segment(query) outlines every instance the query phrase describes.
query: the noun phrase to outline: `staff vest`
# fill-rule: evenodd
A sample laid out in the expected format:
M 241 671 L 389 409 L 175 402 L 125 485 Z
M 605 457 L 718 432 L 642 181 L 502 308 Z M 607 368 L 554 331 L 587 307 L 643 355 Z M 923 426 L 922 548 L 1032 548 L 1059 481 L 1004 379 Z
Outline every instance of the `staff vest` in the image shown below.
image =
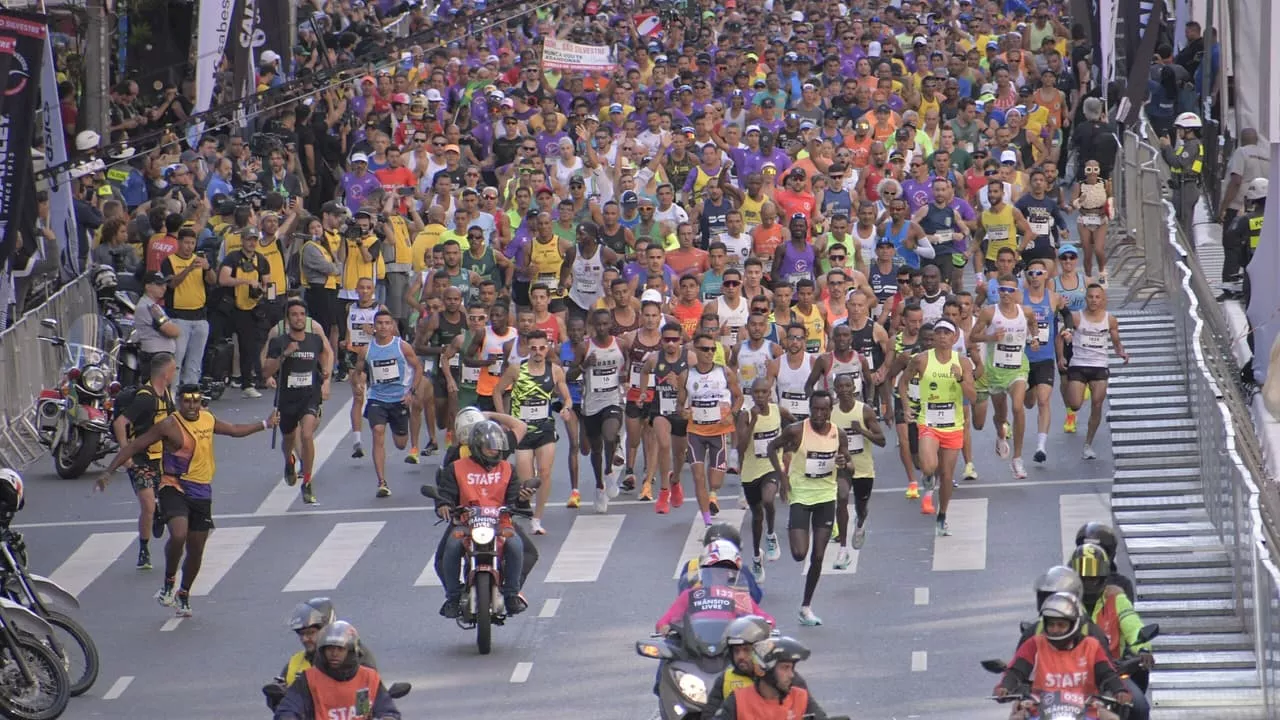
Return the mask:
M 781 701 L 774 701 L 763 698 L 753 684 L 734 692 L 737 720 L 802 720 L 808 705 L 808 694 L 806 689 L 793 687 Z
M 358 720 L 372 716 L 372 703 L 378 692 L 381 682 L 378 672 L 366 666 L 359 666 L 354 677 L 346 681 L 340 681 L 332 678 L 314 667 L 303 671 L 311 694 L 315 717 L 325 720 Z M 357 696 L 362 689 L 368 692 L 368 704 L 363 713 L 357 711 Z

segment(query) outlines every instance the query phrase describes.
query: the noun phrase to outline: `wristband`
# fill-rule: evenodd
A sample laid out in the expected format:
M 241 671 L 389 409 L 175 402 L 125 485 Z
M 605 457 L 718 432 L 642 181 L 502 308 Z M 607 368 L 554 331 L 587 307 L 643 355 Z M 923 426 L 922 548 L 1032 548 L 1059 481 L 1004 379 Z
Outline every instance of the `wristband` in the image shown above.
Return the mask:
M 265 419 L 261 421 L 262 423 L 262 429 L 267 431 L 268 427 L 268 423 Z

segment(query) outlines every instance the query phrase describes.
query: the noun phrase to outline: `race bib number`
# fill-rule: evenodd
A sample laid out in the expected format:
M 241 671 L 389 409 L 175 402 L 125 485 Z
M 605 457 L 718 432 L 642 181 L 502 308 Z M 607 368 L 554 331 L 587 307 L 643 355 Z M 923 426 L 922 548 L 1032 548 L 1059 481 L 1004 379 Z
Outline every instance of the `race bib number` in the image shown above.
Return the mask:
M 1010 237 L 1009 228 L 1006 226 L 987 228 L 986 235 L 987 239 L 991 241 L 1002 241 L 1006 240 Z
M 740 326 L 730 326 L 727 337 L 729 346 L 735 346 L 739 341 L 739 336 L 741 328 Z
M 643 374 L 643 362 L 633 362 L 630 367 L 630 371 L 629 380 L 630 386 L 637 389 L 642 387 L 640 381 Z M 654 387 L 656 379 L 652 372 L 649 376 L 647 384 L 643 387 L 651 388 Z
M 473 366 L 463 366 L 461 373 L 461 381 L 464 382 L 473 384 L 477 383 L 480 377 L 481 368 Z
M 1079 217 L 1079 221 L 1081 225 L 1090 226 L 1101 226 L 1103 219 L 1101 215 L 1091 215 L 1081 214 Z
M 554 292 L 558 288 L 560 276 L 554 273 L 544 273 L 538 275 L 536 280 L 537 284 L 544 284 Z
M 861 435 L 856 428 L 856 426 L 851 426 L 844 429 L 848 444 L 848 450 L 851 455 L 855 455 L 862 454 L 865 450 L 865 444 Z
M 609 367 L 611 368 L 592 368 L 592 392 L 602 392 L 615 391 L 619 386 L 619 374 L 617 368 Z
M 835 460 L 836 452 L 818 452 L 810 451 L 806 453 L 805 462 L 804 473 L 806 477 L 815 479 L 829 477 L 835 468 Z
M 1015 370 L 1020 369 L 1022 362 L 1024 349 L 1021 344 L 1016 345 L 1010 344 L 998 343 L 995 348 L 993 359 L 993 365 L 998 368 Z
M 422 357 L 421 360 L 424 375 L 428 375 L 434 372 L 437 364 L 437 360 L 435 356 Z
M 712 400 L 691 400 L 692 416 L 693 422 L 700 424 L 712 424 L 719 423 L 721 419 L 720 405 L 718 401 Z
M 928 403 L 926 409 L 926 424 L 932 427 L 948 427 L 954 425 L 956 420 L 956 411 L 954 403 Z
M 945 230 L 940 230 L 935 233 L 935 237 L 934 244 L 947 244 L 953 242 L 954 238 L 954 234 L 952 230 L 949 229 Z
M 370 375 L 374 384 L 387 384 L 399 382 L 401 377 L 400 373 L 399 364 L 394 360 L 380 360 L 373 363 L 370 370 Z
M 289 389 L 297 389 L 311 387 L 313 383 L 313 372 L 292 372 L 288 374 L 286 381 L 286 387 Z
M 670 415 L 675 413 L 678 396 L 676 392 L 664 389 L 659 396 L 659 413 L 663 415 Z
M 528 399 L 522 403 L 519 414 L 519 419 L 526 422 L 530 422 L 544 420 L 549 417 L 549 402 L 545 399 Z
M 1029 224 L 1033 234 L 1038 237 L 1050 235 L 1051 221 L 1037 221 L 1035 222 L 1029 222 Z
M 753 434 L 753 453 L 756 458 L 766 458 L 768 455 L 768 447 L 770 442 L 780 434 L 780 430 L 772 430 Z
M 499 357 L 490 362 L 492 363 L 486 368 L 490 374 L 494 376 L 499 376 L 502 374 L 505 364 L 505 358 Z
M 450 368 L 454 369 L 458 369 L 461 367 L 461 363 L 460 356 L 455 354 L 450 359 L 448 364 Z
M 781 399 L 784 407 L 793 415 L 802 414 L 807 415 L 807 396 L 802 393 L 788 392 L 781 392 Z
M 1037 340 L 1042 346 L 1047 344 L 1050 340 L 1050 323 L 1041 321 L 1037 323 Z
M 1081 342 L 1082 347 L 1091 350 L 1103 350 L 1107 348 L 1109 339 L 1107 335 L 1100 333 L 1085 332 L 1080 334 Z
M 356 346 L 362 346 L 370 344 L 373 336 L 365 330 L 366 325 L 354 325 L 349 328 L 349 340 L 351 345 Z

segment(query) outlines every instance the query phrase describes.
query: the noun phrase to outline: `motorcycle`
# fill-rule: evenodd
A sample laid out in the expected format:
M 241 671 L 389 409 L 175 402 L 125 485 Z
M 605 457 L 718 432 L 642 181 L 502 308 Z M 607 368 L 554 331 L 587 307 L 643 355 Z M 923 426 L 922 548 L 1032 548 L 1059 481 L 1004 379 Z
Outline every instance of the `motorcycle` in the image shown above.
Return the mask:
M 463 579 L 462 614 L 457 620 L 458 626 L 465 630 L 475 629 L 477 645 L 480 654 L 487 655 L 491 650 L 492 625 L 503 625 L 507 618 L 504 601 L 501 591 L 501 568 L 499 564 L 506 538 L 515 531 L 501 528 L 511 516 L 532 517 L 532 512 L 516 508 L 473 506 L 453 509 L 451 522 L 458 527 L 453 531 L 464 544 L 462 575 Z M 423 485 L 420 492 L 424 496 L 438 502 L 442 499 L 434 485 Z M 525 485 L 536 490 L 536 480 Z
M 687 612 L 678 624 L 665 636 L 656 634 L 635 644 L 638 655 L 660 661 L 658 686 L 659 708 L 661 720 L 700 720 L 706 705 L 710 686 L 717 676 L 729 666 L 728 648 L 722 644 L 725 629 L 733 618 L 706 618 Z M 745 583 L 739 582 L 739 571 L 722 568 L 702 569 L 700 585 L 704 588 L 733 587 L 746 591 Z
M 63 661 L 39 638 L 49 637 L 54 630 L 47 622 L 19 604 L 0 597 L 0 715 L 17 720 L 54 720 L 62 715 L 70 699 L 70 681 Z
M 263 686 L 262 691 L 266 699 L 268 706 L 273 712 L 283 699 L 288 689 L 285 683 L 285 678 L 277 675 L 271 682 Z M 399 699 L 408 695 L 412 687 L 410 683 L 404 682 L 397 682 L 390 685 L 387 689 L 388 695 L 393 699 Z
M 70 675 L 70 696 L 78 696 L 88 691 L 97 679 L 100 663 L 96 646 L 86 629 L 55 606 L 78 610 L 80 606 L 76 597 L 47 577 L 28 572 L 26 547 L 22 535 L 9 527 L 12 515 L 0 518 L 0 595 L 26 608 L 47 622 L 52 630 L 44 639 L 49 648 L 59 657 Z
M 58 387 L 42 389 L 37 402 L 36 420 L 39 441 L 52 452 L 56 473 L 64 479 L 73 479 L 82 475 L 92 463 L 116 451 L 117 447 L 110 429 L 110 402 L 121 390 L 121 384 L 113 379 L 108 356 L 97 347 L 76 340 L 97 336 L 101 331 L 97 316 L 85 316 L 75 323 L 67 338 L 53 334 L 40 336 L 41 340 L 59 349 L 65 361 L 62 380 Z M 58 333 L 58 321 L 44 318 L 40 324 L 52 333 Z
M 1032 720 L 1080 720 L 1097 717 L 1103 720 L 1107 717 L 1100 714 L 1097 708 L 1120 718 L 1127 717 L 1128 706 L 1109 696 L 1087 694 L 1072 690 L 1038 691 L 1024 684 L 1018 691 L 1004 696 L 988 696 L 997 703 L 1026 702 L 1034 705 Z M 1126 679 L 1141 668 L 1141 659 L 1135 655 L 1115 662 L 1117 673 Z M 1138 645 L 1148 643 L 1161 633 L 1158 623 L 1142 627 L 1137 636 Z M 1003 660 L 989 659 L 981 661 L 981 666 L 990 673 L 1002 675 L 1008 671 L 1008 666 Z M 1029 623 L 1023 623 L 1022 629 L 1024 633 L 1029 629 Z

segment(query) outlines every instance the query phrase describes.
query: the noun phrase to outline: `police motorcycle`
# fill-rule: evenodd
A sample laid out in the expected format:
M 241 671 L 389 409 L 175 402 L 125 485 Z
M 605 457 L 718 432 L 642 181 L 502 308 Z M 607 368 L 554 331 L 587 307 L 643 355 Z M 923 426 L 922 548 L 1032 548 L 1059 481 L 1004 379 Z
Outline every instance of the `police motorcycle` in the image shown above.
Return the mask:
M 117 447 L 110 429 L 110 401 L 121 391 L 121 384 L 115 380 L 110 355 L 101 349 L 114 333 L 114 326 L 95 315 L 85 315 L 75 320 L 64 335 L 59 335 L 59 321 L 48 317 L 40 325 L 50 333 L 38 337 L 58 351 L 62 375 L 56 386 L 42 389 L 37 400 L 36 427 L 39 442 L 50 450 L 58 476 L 67 480 L 80 477 L 92 463 L 116 451 Z

